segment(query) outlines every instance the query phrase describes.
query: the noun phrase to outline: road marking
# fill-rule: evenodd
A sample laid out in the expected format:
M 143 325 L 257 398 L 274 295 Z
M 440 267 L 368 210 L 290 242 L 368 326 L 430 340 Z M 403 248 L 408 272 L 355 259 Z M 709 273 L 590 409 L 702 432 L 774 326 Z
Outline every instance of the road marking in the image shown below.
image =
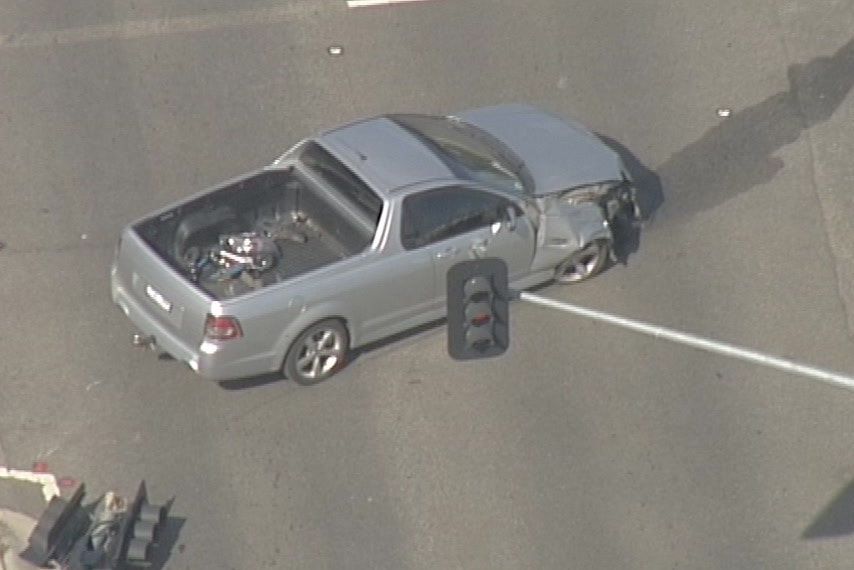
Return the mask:
M 317 0 L 292 0 L 286 4 L 268 8 L 226 12 L 170 18 L 129 21 L 64 29 L 0 34 L 0 50 L 19 48 L 36 48 L 108 41 L 139 39 L 163 35 L 200 32 L 247 26 L 279 24 L 300 16 L 315 16 L 317 11 Z M 347 0 L 347 6 L 353 8 L 428 1 L 429 0 Z
M 0 479 L 10 479 L 38 484 L 42 486 L 42 493 L 46 501 L 50 501 L 55 496 L 60 496 L 60 489 L 56 478 L 53 474 L 18 470 L 14 469 L 8 469 L 4 467 L 0 467 Z
M 800 363 L 729 344 L 666 328 L 558 301 L 523 291 L 518 296 L 522 300 L 625 328 L 637 332 L 695 348 L 774 368 L 790 373 L 803 375 L 826 383 L 854 391 L 854 377 Z
M 18 34 L 0 34 L 0 49 L 43 47 L 88 43 L 101 41 L 138 39 L 162 35 L 200 32 L 246 26 L 276 24 L 291 20 L 299 16 L 314 14 L 317 8 L 316 0 L 296 0 L 283 5 L 269 8 L 226 12 L 170 18 L 129 21 L 56 30 L 26 32 Z
M 347 0 L 347 6 L 350 8 L 366 7 L 386 5 L 408 3 L 427 1 L 430 0 Z

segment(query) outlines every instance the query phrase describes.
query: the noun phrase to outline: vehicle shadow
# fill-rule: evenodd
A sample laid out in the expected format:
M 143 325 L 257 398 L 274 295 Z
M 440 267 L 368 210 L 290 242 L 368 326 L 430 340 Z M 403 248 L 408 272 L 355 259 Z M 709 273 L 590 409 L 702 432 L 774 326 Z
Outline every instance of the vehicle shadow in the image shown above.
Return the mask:
M 804 65 L 790 65 L 787 72 L 789 87 L 748 108 L 734 112 L 708 131 L 699 139 L 675 154 L 656 170 L 667 196 L 667 203 L 661 210 L 660 216 L 668 221 L 683 222 L 702 212 L 716 207 L 756 186 L 770 181 L 784 166 L 783 160 L 773 155 L 785 146 L 797 140 L 805 130 L 830 118 L 845 99 L 854 84 L 854 37 L 831 56 L 814 58 Z
M 446 319 L 441 319 L 414 328 L 354 349 L 349 354 L 345 367 L 348 368 L 367 354 L 378 352 L 393 345 L 415 339 L 425 334 L 435 332 L 446 324 Z M 217 383 L 221 388 L 228 391 L 236 391 L 245 390 L 279 382 L 289 382 L 280 373 L 276 372 L 249 377 L 226 380 Z M 327 382 L 321 381 L 317 385 Z
M 442 318 L 380 340 L 354 349 L 350 353 L 345 368 L 349 368 L 359 359 L 370 353 L 378 352 L 385 348 L 404 342 L 414 340 L 423 335 L 437 331 L 446 324 L 446 319 Z M 280 374 L 275 372 L 250 377 L 220 381 L 218 386 L 229 391 L 237 391 L 254 388 L 274 383 L 289 381 Z M 326 381 L 317 384 L 322 384 Z
M 281 382 L 285 380 L 281 374 L 277 372 L 241 378 L 219 381 L 218 384 L 222 389 L 229 391 L 238 391 L 248 389 L 255 388 L 274 383 Z
M 409 341 L 413 341 L 424 335 L 436 332 L 442 327 L 446 326 L 447 322 L 445 317 L 396 334 L 391 336 L 362 346 L 353 350 L 347 363 L 348 367 L 361 358 L 363 358 L 366 354 L 378 352 L 390 346 Z
M 839 537 L 854 534 L 854 481 L 851 481 L 841 490 L 802 533 L 802 539 L 815 539 Z

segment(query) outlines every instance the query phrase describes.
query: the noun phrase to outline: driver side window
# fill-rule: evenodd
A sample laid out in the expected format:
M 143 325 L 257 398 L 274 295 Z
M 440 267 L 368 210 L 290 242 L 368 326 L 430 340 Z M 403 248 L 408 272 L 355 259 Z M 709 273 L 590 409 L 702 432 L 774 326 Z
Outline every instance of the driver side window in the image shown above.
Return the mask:
M 447 187 L 427 191 L 406 197 L 403 202 L 403 214 L 401 230 L 401 237 L 404 247 L 409 250 L 432 244 L 488 226 L 505 219 L 507 208 L 513 206 L 511 201 L 487 192 L 467 188 Z

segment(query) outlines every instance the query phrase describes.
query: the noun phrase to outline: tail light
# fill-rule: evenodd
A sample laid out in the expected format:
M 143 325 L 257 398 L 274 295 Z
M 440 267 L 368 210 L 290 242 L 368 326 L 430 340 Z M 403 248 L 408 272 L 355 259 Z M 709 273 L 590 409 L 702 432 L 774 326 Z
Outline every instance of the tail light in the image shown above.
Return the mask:
M 207 340 L 229 340 L 238 338 L 242 336 L 242 331 L 239 322 L 235 317 L 227 316 L 215 316 L 208 313 L 205 323 L 204 335 Z

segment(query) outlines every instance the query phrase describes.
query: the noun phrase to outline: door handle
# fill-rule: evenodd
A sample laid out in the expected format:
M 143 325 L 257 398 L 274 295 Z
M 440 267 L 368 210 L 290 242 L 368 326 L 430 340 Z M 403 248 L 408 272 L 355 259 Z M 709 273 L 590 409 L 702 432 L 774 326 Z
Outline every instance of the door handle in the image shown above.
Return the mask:
M 437 253 L 436 254 L 436 258 L 441 259 L 453 257 L 458 254 L 458 248 L 453 246 L 445 249 Z
M 471 250 L 477 257 L 485 255 L 487 251 L 488 241 L 490 240 L 484 239 L 479 239 L 473 241 L 471 245 Z

